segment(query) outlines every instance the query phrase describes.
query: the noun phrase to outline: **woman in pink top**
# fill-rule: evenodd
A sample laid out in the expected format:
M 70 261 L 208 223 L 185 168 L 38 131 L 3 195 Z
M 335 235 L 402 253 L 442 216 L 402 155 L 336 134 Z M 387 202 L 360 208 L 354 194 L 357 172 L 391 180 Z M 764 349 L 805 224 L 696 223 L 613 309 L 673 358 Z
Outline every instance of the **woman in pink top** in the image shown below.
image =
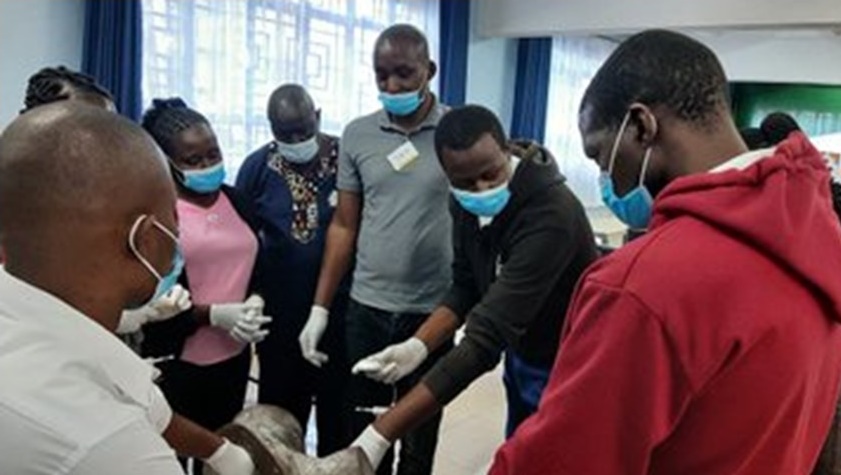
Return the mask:
M 263 339 L 268 332 L 263 327 L 271 318 L 263 315 L 263 302 L 252 285 L 259 245 L 247 204 L 234 189 L 223 184 L 225 173 L 223 160 L 215 134 L 206 118 L 177 99 L 153 100 L 153 107 L 144 114 L 142 125 L 158 144 L 168 158 L 178 195 L 177 210 L 181 246 L 186 262 L 181 284 L 190 290 L 194 304 L 191 309 L 168 321 L 145 326 L 142 351 L 145 356 L 172 357 L 158 366 L 164 374 L 160 385 L 173 409 L 211 430 L 215 430 L 231 420 L 243 407 L 250 363 L 250 345 Z

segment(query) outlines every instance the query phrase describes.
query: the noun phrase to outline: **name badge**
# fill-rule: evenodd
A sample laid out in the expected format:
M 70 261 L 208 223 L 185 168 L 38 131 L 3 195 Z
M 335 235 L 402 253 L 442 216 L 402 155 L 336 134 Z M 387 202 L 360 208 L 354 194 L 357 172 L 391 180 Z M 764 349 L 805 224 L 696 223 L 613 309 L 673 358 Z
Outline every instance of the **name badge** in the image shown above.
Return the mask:
M 419 153 L 410 141 L 408 141 L 390 153 L 387 158 L 389 162 L 395 171 L 401 171 L 418 158 Z

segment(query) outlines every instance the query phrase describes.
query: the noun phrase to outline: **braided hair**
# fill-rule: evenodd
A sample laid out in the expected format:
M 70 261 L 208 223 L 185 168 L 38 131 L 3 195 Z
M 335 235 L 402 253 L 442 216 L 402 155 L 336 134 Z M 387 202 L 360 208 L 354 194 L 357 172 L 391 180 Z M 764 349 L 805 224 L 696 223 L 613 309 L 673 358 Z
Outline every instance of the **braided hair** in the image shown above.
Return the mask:
M 72 94 L 96 96 L 113 102 L 113 97 L 107 90 L 97 83 L 93 77 L 79 72 L 73 71 L 63 66 L 43 68 L 28 79 L 24 102 L 25 108 L 19 112 L 24 113 L 38 106 L 69 99 Z
M 172 156 L 173 143 L 178 134 L 194 126 L 203 124 L 210 126 L 209 121 L 200 113 L 190 108 L 180 97 L 165 99 L 153 99 L 152 106 L 143 115 L 141 125 L 153 138 L 166 155 Z

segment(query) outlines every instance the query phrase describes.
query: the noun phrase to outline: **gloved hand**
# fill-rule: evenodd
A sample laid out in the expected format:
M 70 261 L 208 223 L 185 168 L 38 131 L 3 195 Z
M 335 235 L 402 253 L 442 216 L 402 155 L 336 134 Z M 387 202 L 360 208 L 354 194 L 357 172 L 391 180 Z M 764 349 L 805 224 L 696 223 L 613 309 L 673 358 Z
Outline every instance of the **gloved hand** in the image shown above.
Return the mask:
M 363 374 L 376 381 L 387 384 L 393 384 L 418 368 L 428 356 L 428 351 L 425 344 L 417 337 L 412 337 L 399 344 L 389 346 L 383 350 L 367 357 L 357 362 L 352 369 L 353 374 Z
M 375 429 L 373 425 L 369 425 L 351 445 L 351 447 L 358 447 L 364 452 L 375 471 L 390 448 L 392 444 Z
M 255 466 L 251 457 L 247 451 L 241 447 L 230 442 L 229 440 L 225 439 L 223 444 L 204 462 L 220 475 L 253 475 L 255 472 Z
M 253 294 L 245 302 L 239 303 L 214 304 L 210 306 L 210 321 L 211 325 L 227 330 L 234 339 L 243 343 L 257 343 L 261 341 L 268 335 L 269 331 L 261 328 L 273 319 L 269 316 L 263 315 L 264 301 L 259 295 Z
M 304 360 L 305 359 L 315 366 L 320 367 L 329 360 L 328 355 L 316 349 L 326 329 L 328 323 L 329 311 L 325 308 L 318 305 L 314 305 L 311 310 L 309 318 L 299 336 L 299 342 Z
M 161 321 L 171 318 L 192 307 L 190 293 L 180 285 L 175 285 L 172 289 L 158 299 L 142 307 L 123 311 L 116 332 L 119 334 L 132 333 L 138 330 L 146 323 Z

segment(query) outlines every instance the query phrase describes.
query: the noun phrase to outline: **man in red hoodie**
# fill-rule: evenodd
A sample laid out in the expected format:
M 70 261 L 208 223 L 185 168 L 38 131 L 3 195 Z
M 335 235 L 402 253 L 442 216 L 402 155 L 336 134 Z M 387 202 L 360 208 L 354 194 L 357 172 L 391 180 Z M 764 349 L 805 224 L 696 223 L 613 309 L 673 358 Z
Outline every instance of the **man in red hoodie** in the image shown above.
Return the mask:
M 583 276 L 569 311 L 559 353 L 538 410 L 498 452 L 490 474 L 683 475 L 808 475 L 829 428 L 841 378 L 841 242 L 841 228 L 831 206 L 828 173 L 820 155 L 799 132 L 772 150 L 748 153 L 729 114 L 724 71 L 711 50 L 686 36 L 656 29 L 641 33 L 623 42 L 601 68 L 584 95 L 579 118 L 586 154 L 603 169 L 602 189 L 606 204 L 629 225 L 648 227 L 648 234 L 597 262 Z

